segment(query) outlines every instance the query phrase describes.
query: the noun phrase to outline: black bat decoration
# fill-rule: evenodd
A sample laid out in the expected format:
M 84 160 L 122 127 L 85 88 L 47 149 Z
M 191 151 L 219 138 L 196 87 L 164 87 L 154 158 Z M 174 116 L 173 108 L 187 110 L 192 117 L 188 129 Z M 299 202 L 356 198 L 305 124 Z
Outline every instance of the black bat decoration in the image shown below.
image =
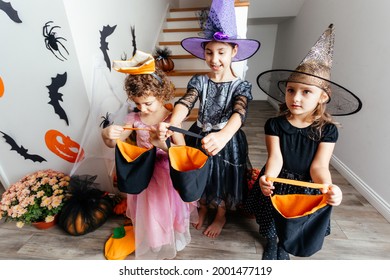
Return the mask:
M 106 38 L 112 34 L 115 30 L 116 29 L 116 25 L 112 27 L 111 28 L 108 24 L 107 26 L 103 26 L 103 30 L 98 32 L 100 32 L 100 48 L 102 52 L 107 66 L 110 70 L 111 72 L 111 62 L 107 52 L 109 50 L 108 46 L 108 42 L 106 42 Z
M 133 52 L 133 56 L 135 55 L 137 50 L 136 43 L 135 27 L 136 26 L 132 26 L 131 29 L 132 38 Z
M 11 3 L 9 2 L 0 1 L 0 10 L 2 10 L 8 15 L 10 19 L 17 23 L 22 23 L 22 22 L 18 15 L 18 12 L 13 8 Z
M 59 88 L 60 88 L 66 84 L 67 78 L 67 72 L 63 73 L 65 74 L 57 74 L 56 78 L 51 78 L 52 82 L 47 88 L 49 89 L 49 96 L 50 100 L 48 104 L 52 105 L 56 114 L 67 123 L 69 127 L 69 123 L 67 115 L 64 110 L 61 106 L 59 102 L 63 102 L 62 98 L 63 94 L 58 92 Z
M 22 145 L 20 146 L 16 143 L 14 139 L 5 133 L 1 131 L 0 131 L 3 135 L 3 137 L 6 141 L 11 147 L 11 150 L 14 150 L 19 154 L 24 157 L 24 159 L 28 160 L 32 160 L 34 162 L 42 162 L 47 160 L 38 155 L 34 154 L 30 154 L 28 153 L 28 149 L 24 148 Z

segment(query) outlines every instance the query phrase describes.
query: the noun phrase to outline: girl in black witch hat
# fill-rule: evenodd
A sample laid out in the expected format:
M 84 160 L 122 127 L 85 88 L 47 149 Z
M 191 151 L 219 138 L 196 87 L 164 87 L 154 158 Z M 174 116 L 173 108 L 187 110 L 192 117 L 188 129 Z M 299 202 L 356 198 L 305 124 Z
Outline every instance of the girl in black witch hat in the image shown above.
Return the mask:
M 327 193 L 327 204 L 337 206 L 342 202 L 342 193 L 340 188 L 333 184 L 329 168 L 330 161 L 338 136 L 338 129 L 330 113 L 334 115 L 348 115 L 358 112 L 361 108 L 361 101 L 351 92 L 330 80 L 334 39 L 334 27 L 330 25 L 313 47 L 309 53 L 295 70 L 274 70 L 263 72 L 258 76 L 257 81 L 260 88 L 271 97 L 281 102 L 279 116 L 267 120 L 265 127 L 266 141 L 268 156 L 265 166 L 261 170 L 258 180 L 252 189 L 246 202 L 245 208 L 256 216 L 256 220 L 259 225 L 260 234 L 268 240 L 264 250 L 263 259 L 289 259 L 289 255 L 278 242 L 277 230 L 275 224 L 270 196 L 274 194 L 309 194 L 313 195 Z M 330 187 L 319 190 L 269 182 L 266 177 L 277 177 L 309 182 L 321 183 Z M 326 235 L 330 233 L 329 226 Z

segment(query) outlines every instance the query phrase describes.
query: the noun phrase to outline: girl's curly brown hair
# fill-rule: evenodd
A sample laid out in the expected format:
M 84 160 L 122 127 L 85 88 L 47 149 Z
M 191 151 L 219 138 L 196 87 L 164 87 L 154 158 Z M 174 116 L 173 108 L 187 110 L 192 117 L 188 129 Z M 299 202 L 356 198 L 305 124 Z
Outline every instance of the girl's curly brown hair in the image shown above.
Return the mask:
M 161 80 L 157 79 L 154 75 L 150 74 L 127 75 L 124 82 L 124 88 L 130 100 L 136 97 L 146 97 L 152 95 L 162 102 L 166 102 L 174 98 L 174 86 L 162 70 L 156 68 L 154 74 L 158 76 Z

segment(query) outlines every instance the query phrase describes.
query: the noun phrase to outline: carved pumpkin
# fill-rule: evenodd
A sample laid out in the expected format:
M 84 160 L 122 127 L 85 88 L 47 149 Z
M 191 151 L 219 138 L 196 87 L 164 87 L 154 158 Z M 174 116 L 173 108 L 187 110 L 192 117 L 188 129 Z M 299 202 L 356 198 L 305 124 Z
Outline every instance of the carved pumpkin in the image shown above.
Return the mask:
M 84 150 L 80 149 L 80 145 L 69 137 L 56 130 L 48 130 L 45 135 L 45 140 L 46 144 L 50 151 L 51 151 L 58 156 L 72 163 L 80 161 L 84 158 Z
M 86 234 L 95 230 L 104 224 L 113 211 L 113 202 L 106 192 L 97 189 L 94 183 L 93 183 L 97 176 L 92 176 L 84 175 L 82 176 L 72 176 L 69 187 L 70 196 L 65 203 L 60 214 L 58 224 L 63 230 L 71 235 L 77 236 Z

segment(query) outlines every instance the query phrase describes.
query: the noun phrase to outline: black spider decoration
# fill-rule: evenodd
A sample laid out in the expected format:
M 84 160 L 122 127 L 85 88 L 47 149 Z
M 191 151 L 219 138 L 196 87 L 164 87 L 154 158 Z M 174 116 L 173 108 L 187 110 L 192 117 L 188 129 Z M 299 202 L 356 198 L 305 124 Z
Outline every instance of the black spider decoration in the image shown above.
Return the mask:
M 109 118 L 110 115 L 107 111 L 106 115 L 101 117 L 102 119 L 103 117 L 103 121 L 100 123 L 99 127 L 102 127 L 103 129 L 111 125 L 112 123 Z
M 65 38 L 56 36 L 57 33 L 53 31 L 56 28 L 60 28 L 60 26 L 54 26 L 50 27 L 50 23 L 53 23 L 53 21 L 48 21 L 43 27 L 43 34 L 46 47 L 49 50 L 54 54 L 56 58 L 62 61 L 66 60 L 66 58 L 62 53 L 60 49 L 60 47 L 65 50 L 68 55 L 69 53 L 66 48 L 59 40 L 63 40 L 67 41 Z M 59 56 L 55 53 L 58 52 Z

